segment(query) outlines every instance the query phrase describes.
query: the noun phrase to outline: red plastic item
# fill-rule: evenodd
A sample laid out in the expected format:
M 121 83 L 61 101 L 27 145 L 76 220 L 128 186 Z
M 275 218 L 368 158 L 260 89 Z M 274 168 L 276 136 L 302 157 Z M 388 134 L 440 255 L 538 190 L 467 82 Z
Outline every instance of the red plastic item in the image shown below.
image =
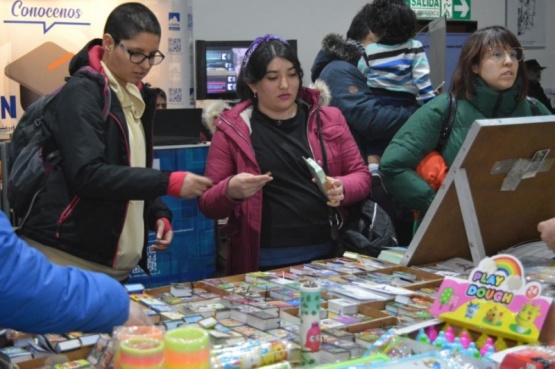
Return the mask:
M 537 346 L 539 347 L 524 348 L 521 350 L 507 354 L 501 363 L 498 369 L 519 369 L 523 368 L 530 369 L 555 369 L 555 346 Z

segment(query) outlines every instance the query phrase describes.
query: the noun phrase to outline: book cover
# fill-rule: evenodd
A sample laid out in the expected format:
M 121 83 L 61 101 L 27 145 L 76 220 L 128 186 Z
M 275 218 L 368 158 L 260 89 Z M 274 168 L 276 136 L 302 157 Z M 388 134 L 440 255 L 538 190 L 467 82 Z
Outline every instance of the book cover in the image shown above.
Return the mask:
M 406 251 L 406 247 L 401 249 L 383 249 L 378 256 L 378 260 L 380 260 L 388 262 L 395 264 L 400 264 L 403 258 Z
M 347 299 L 339 298 L 341 299 L 332 299 L 328 300 L 328 310 L 336 313 L 340 315 L 350 315 L 356 313 L 360 302 L 355 301 Z
M 366 348 L 371 346 L 388 331 L 382 328 L 370 328 L 354 334 L 355 336 L 355 342 Z
M 331 319 L 332 318 L 328 318 L 320 320 L 320 325 L 321 329 L 327 329 L 334 328 L 343 327 L 346 325 L 345 324 L 337 320 Z
M 248 315 L 251 314 L 261 311 L 261 309 L 259 309 L 253 306 L 247 305 L 239 305 L 241 306 L 237 306 L 231 310 L 231 315 L 229 316 L 233 319 L 240 321 L 244 323 L 247 323 Z
M 354 343 L 354 333 L 352 333 L 346 330 L 342 329 L 333 328 L 329 328 L 327 329 L 322 329 L 321 333 L 323 333 L 335 338 L 333 339 L 336 341 L 342 340 L 340 341 L 353 341 Z
M 187 283 L 172 283 L 170 286 L 170 294 L 176 297 L 190 297 L 193 293 L 193 291 L 191 287 L 191 284 Z
M 90 346 L 95 345 L 99 338 L 100 338 L 101 334 L 91 334 L 79 332 L 70 332 L 64 335 L 70 339 L 75 339 L 75 338 L 79 340 L 81 344 L 81 346 Z
M 43 358 L 46 357 L 51 356 L 56 354 L 52 351 L 43 347 L 39 344 L 36 342 L 29 342 L 25 349 L 30 351 L 32 354 L 33 359 Z
M 7 330 L 6 335 L 7 333 L 7 340 L 11 342 L 13 346 L 20 347 L 25 347 L 31 342 L 35 342 L 36 338 L 35 334 L 32 334 L 15 330 Z
M 13 363 L 18 363 L 24 361 L 31 360 L 33 357 L 32 352 L 22 347 L 9 346 L 0 348 L 0 355 L 5 361 Z
M 97 343 L 93 348 L 87 359 L 90 363 L 94 361 L 94 367 L 97 369 L 110 369 L 114 367 L 113 363 L 115 354 L 114 340 L 108 339 L 101 337 Z
M 230 308 L 231 308 L 238 305 L 243 305 L 248 304 L 252 302 L 252 300 L 242 295 L 234 293 L 228 295 L 222 296 L 222 303 L 226 306 Z
M 272 329 L 265 331 L 269 334 L 278 338 L 282 339 L 287 340 L 294 336 L 294 334 L 287 330 L 282 328 L 274 328 L 276 329 Z
M 79 338 L 75 338 L 73 339 L 69 339 L 62 341 L 57 342 L 54 347 L 56 353 L 62 353 L 80 348 L 81 346 L 81 342 Z
M 271 300 L 273 301 L 268 301 L 267 303 L 276 307 L 281 310 L 284 309 L 289 309 L 294 307 L 294 305 L 288 303 L 288 302 L 280 300 Z
M 138 300 L 143 304 L 151 308 L 154 306 L 165 305 L 165 303 L 159 299 L 143 294 L 144 295 L 137 295 L 139 296 Z
M 249 303 L 249 305 L 268 312 L 277 314 L 279 309 L 278 307 L 266 301 L 253 301 Z
M 196 294 L 202 298 L 202 299 L 207 300 L 214 299 L 222 297 L 221 296 L 215 293 L 209 292 L 206 292 L 202 293 Z
M 333 342 L 333 344 L 349 351 L 350 353 L 351 358 L 356 358 L 360 357 L 364 354 L 365 350 L 365 347 L 353 341 L 345 340 L 339 340 L 341 341 L 337 341 Z
M 109 346 L 111 338 L 109 335 L 101 335 L 97 341 L 94 345 L 89 354 L 86 358 L 88 362 L 89 362 L 93 365 L 97 365 L 100 359 Z
M 304 160 L 311 174 L 312 178 L 314 178 L 318 187 L 323 194 L 327 197 L 327 189 L 330 188 L 330 184 L 328 183 L 326 174 L 322 168 L 318 165 L 314 159 L 310 158 L 303 157 Z
M 228 309 L 225 305 L 220 302 L 219 303 L 220 299 L 215 299 L 219 302 L 215 302 L 215 300 L 208 300 L 191 303 L 188 305 L 188 309 L 192 311 L 193 313 L 202 314 L 204 317 L 215 316 L 218 310 L 226 310 Z
M 85 359 L 77 359 L 79 360 L 75 360 L 64 363 L 56 364 L 53 367 L 53 369 L 72 369 L 91 368 L 92 366 L 90 362 L 89 362 Z
M 183 299 L 180 297 L 175 296 L 169 292 L 165 292 L 158 295 L 157 296 L 160 300 L 169 305 L 174 305 L 178 304 L 183 303 Z
M 296 299 L 300 298 L 300 291 L 298 290 L 293 289 L 289 288 L 277 288 L 269 291 L 269 295 L 271 299 L 278 300 L 285 300 Z
M 361 322 L 361 319 L 353 316 L 347 315 L 337 315 L 330 318 L 334 320 L 335 320 L 345 325 L 351 325 L 356 324 Z
M 246 341 L 246 337 L 236 331 L 223 332 L 216 330 L 208 330 L 208 332 L 210 339 L 212 345 L 230 345 L 235 344 Z
M 218 323 L 218 322 L 215 318 L 211 317 L 207 317 L 197 322 L 198 325 L 205 329 L 213 329 Z
M 165 304 L 157 304 L 159 305 L 154 304 L 150 306 L 151 309 L 161 314 L 169 312 L 176 313 L 178 312 L 175 308 L 169 305 Z
M 265 310 L 262 310 L 251 314 L 247 314 L 247 324 L 263 331 L 266 331 L 270 329 L 274 329 L 279 327 L 279 314 L 269 312 Z
M 123 285 L 126 290 L 129 294 L 132 294 L 143 293 L 145 289 L 145 287 L 143 284 L 139 283 L 128 283 L 130 284 L 125 284 Z
M 73 350 L 81 347 L 81 341 L 77 338 L 69 338 L 61 334 L 45 334 L 41 335 L 37 335 L 37 343 L 45 349 L 55 353 L 60 353 Z
M 244 325 L 245 326 L 234 327 L 232 330 L 241 334 L 251 340 L 271 341 L 276 339 L 275 336 L 269 334 L 265 332 L 250 326 Z
M 204 319 L 204 316 L 201 314 L 186 314 L 188 315 L 184 315 L 182 319 L 186 324 L 194 324 Z
M 161 314 L 149 308 L 145 308 L 144 310 L 145 314 L 149 317 L 154 324 L 156 324 L 160 322 L 161 320 Z
M 245 281 L 249 283 L 252 283 L 258 280 L 262 279 L 269 280 L 277 277 L 276 273 L 272 271 L 254 271 L 256 272 L 252 272 L 245 274 Z
M 230 318 L 226 318 L 228 319 L 222 319 L 218 320 L 218 323 L 226 327 L 231 328 L 244 325 L 246 323 Z
M 169 311 L 165 312 L 161 312 L 160 315 L 162 321 L 171 320 L 181 320 L 184 318 L 184 314 L 180 313 L 176 311 Z
M 325 363 L 329 363 L 345 361 L 350 359 L 351 355 L 350 351 L 346 349 L 336 345 L 329 343 L 323 343 L 320 345 L 320 349 L 319 353 L 321 361 Z
M 162 321 L 162 325 L 163 325 L 166 331 L 172 330 L 177 328 L 185 324 L 185 323 L 183 320 L 179 319 L 177 320 L 168 320 Z
M 294 307 L 298 307 L 300 305 L 301 301 L 301 299 L 300 298 L 296 298 L 292 299 L 288 299 L 283 301 L 290 305 Z

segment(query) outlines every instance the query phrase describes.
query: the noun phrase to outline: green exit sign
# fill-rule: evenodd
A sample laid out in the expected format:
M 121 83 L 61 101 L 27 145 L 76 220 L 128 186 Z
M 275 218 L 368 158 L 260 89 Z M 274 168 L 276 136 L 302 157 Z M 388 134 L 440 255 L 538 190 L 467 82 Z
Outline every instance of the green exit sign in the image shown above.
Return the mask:
M 418 18 L 433 18 L 431 19 L 439 18 L 444 16 L 448 19 L 459 20 L 471 20 L 471 0 L 406 0 L 407 3 L 416 14 Z

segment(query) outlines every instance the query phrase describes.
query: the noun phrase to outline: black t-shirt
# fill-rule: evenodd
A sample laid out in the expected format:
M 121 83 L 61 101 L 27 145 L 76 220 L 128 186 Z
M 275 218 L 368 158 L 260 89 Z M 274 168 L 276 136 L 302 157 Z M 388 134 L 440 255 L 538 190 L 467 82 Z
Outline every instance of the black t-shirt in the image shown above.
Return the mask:
M 251 120 L 252 133 L 251 137 L 256 157 L 262 173 L 271 172 L 274 179 L 263 187 L 263 201 L 261 243 L 261 248 L 291 247 L 308 245 L 327 242 L 330 238 L 329 215 L 326 197 L 321 193 L 316 184 L 312 182 L 311 175 L 302 157 L 313 157 L 307 138 L 307 126 L 308 106 L 299 103 L 299 108 L 296 115 L 291 119 L 280 121 L 273 120 L 255 108 Z

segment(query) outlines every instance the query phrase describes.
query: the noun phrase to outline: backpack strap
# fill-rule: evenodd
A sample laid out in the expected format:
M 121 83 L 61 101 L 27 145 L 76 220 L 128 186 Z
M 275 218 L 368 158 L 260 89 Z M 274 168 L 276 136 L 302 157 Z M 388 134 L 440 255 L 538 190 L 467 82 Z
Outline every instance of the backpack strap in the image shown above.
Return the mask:
M 435 151 L 442 152 L 447 142 L 453 126 L 456 114 L 457 106 L 457 97 L 450 93 L 449 96 L 449 106 L 448 113 L 445 120 L 444 120 L 439 139 L 438 144 Z
M 343 227 L 343 222 L 342 218 L 340 214 L 335 208 L 328 206 L 329 219 L 331 230 L 331 236 L 334 241 L 338 240 L 339 236 L 339 230 Z M 320 111 L 318 107 L 315 113 L 316 117 L 319 140 L 322 152 L 323 162 L 323 168 L 326 175 L 327 176 L 329 172 L 328 169 L 327 156 L 327 152 L 324 143 L 322 132 L 322 123 L 320 115 Z
M 111 91 L 108 78 L 105 74 L 102 74 L 93 68 L 89 64 L 80 68 L 77 72 L 86 72 L 93 75 L 102 75 L 104 79 L 103 93 L 104 103 L 102 111 L 102 116 L 104 122 L 107 119 L 110 111 L 111 101 Z
M 532 113 L 533 116 L 536 116 L 541 114 L 539 110 L 539 108 L 537 104 L 537 100 L 536 99 L 529 96 L 526 97 L 526 98 L 530 106 Z

